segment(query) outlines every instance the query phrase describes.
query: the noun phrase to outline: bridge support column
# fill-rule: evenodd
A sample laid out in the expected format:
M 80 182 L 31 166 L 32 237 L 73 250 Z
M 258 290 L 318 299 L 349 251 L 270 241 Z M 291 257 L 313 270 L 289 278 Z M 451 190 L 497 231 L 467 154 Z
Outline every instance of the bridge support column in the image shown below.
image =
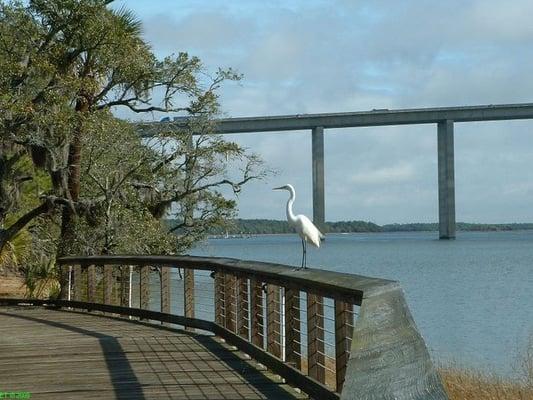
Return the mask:
M 312 129 L 312 171 L 313 193 L 313 221 L 318 228 L 324 233 L 325 215 L 325 205 L 324 182 L 324 127 L 317 127 Z
M 450 120 L 446 120 L 438 123 L 438 175 L 439 197 L 439 239 L 454 239 L 456 235 L 455 198 L 454 163 L 454 121 Z

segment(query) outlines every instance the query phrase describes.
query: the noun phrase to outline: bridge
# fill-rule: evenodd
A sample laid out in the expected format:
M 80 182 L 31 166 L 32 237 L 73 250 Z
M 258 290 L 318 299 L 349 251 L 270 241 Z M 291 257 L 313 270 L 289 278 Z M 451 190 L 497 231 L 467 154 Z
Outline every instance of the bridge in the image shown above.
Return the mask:
M 291 266 L 233 259 L 182 256 L 122 256 L 67 257 L 57 260 L 69 276 L 69 286 L 61 300 L 0 299 L 0 393 L 18 393 L 16 398 L 61 399 L 101 398 L 106 399 L 345 399 L 446 400 L 447 395 L 407 306 L 400 285 L 394 281 L 316 269 L 296 270 Z
M 382 109 L 360 112 L 317 114 L 307 114 L 220 119 L 216 121 L 215 132 L 221 134 L 277 132 L 300 130 L 311 130 L 312 142 L 313 220 L 319 226 L 323 226 L 325 219 L 324 169 L 324 133 L 326 129 L 379 126 L 425 124 L 436 124 L 438 143 L 437 155 L 438 163 L 439 233 L 440 239 L 453 239 L 456 235 L 454 152 L 454 123 L 459 122 L 494 121 L 524 119 L 533 119 L 533 103 L 490 105 L 392 110 Z M 187 119 L 179 118 L 172 122 L 137 123 L 136 126 L 142 136 L 150 136 L 157 132 L 173 129 L 182 129 Z

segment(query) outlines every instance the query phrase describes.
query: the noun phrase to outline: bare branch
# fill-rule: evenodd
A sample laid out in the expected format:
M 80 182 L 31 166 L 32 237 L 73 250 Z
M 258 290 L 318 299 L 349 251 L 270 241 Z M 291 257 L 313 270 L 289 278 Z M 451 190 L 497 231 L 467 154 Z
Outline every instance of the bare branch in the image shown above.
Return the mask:
M 97 185 L 103 193 L 107 193 L 107 191 L 106 189 L 95 176 L 91 173 L 87 172 L 87 174 Z

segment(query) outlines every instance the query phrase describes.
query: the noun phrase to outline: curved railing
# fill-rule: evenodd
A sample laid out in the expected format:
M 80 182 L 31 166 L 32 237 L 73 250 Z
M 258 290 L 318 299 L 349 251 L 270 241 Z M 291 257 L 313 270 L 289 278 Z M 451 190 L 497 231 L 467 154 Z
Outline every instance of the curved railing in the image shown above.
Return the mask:
M 55 301 L 30 301 L 35 304 L 45 304 L 99 311 L 184 326 L 188 329 L 198 329 L 214 333 L 268 367 L 291 384 L 317 399 L 447 399 L 442 384 L 431 363 L 428 352 L 408 309 L 398 282 L 350 274 L 313 269 L 298 270 L 286 265 L 232 259 L 183 256 L 118 256 L 65 257 L 58 260 L 59 264 L 70 270 L 69 288 L 63 299 Z

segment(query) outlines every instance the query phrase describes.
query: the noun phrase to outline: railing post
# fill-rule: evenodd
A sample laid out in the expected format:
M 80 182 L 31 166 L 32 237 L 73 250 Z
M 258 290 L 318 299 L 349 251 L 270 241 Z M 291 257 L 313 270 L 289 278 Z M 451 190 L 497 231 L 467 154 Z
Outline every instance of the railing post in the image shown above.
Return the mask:
M 91 303 L 95 303 L 96 301 L 96 269 L 95 265 L 89 265 L 87 268 L 87 301 Z
M 214 296 L 215 318 L 215 323 L 221 326 L 224 326 L 225 317 L 226 309 L 225 292 L 224 288 L 225 280 L 223 272 L 215 272 L 214 285 Z
M 140 269 L 140 309 L 149 309 L 150 292 L 150 266 L 141 266 Z
M 263 295 L 262 286 L 261 282 L 251 278 L 250 283 L 250 315 L 251 319 L 250 323 L 251 327 L 251 342 L 255 345 L 264 348 L 264 335 L 263 331 L 264 319 L 262 301 Z
M 249 333 L 249 324 L 250 320 L 249 315 L 248 285 L 248 279 L 240 276 L 237 280 L 237 298 L 237 334 L 244 338 L 248 341 Z
M 60 292 L 59 296 L 61 300 L 68 300 L 69 292 L 68 293 L 69 287 L 69 279 L 70 275 L 69 270 L 70 270 L 70 266 L 64 265 L 60 265 L 59 268 L 59 274 Z
M 195 291 L 194 270 L 189 268 L 185 268 L 183 277 L 184 291 L 184 316 L 190 318 L 195 318 Z M 194 328 L 186 327 L 186 330 L 190 331 L 194 331 Z
M 322 383 L 325 383 L 325 377 L 324 328 L 324 316 L 323 298 L 320 296 L 308 293 L 307 298 L 307 320 L 308 342 L 308 375 L 313 378 Z
M 267 351 L 276 356 L 281 358 L 281 336 L 280 303 L 281 305 L 280 296 L 280 287 L 269 283 L 267 286 Z
M 82 266 L 80 265 L 75 265 L 73 269 L 74 292 L 73 299 L 76 301 L 81 301 L 83 300 L 82 295 L 83 290 L 82 283 Z
M 119 300 L 120 306 L 125 307 L 131 307 L 131 294 L 130 290 L 131 284 L 131 266 L 122 265 L 120 268 L 120 291 Z M 120 314 L 124 317 L 132 317 L 127 314 Z
M 300 332 L 301 328 L 300 303 L 299 290 L 292 288 L 285 288 L 285 358 L 286 362 L 291 364 L 297 369 L 301 370 L 301 336 Z
M 129 290 L 130 284 L 130 266 L 122 266 L 120 269 L 120 305 L 123 307 L 129 307 L 130 301 L 130 294 Z
M 71 301 L 72 289 L 72 272 L 73 268 L 72 265 L 69 265 L 68 268 L 68 277 L 67 282 L 68 284 L 66 294 L 66 300 Z
M 170 285 L 171 279 L 170 268 L 165 266 L 161 266 L 160 269 L 161 273 L 160 278 L 160 284 L 161 288 L 160 289 L 161 297 L 160 302 L 161 308 L 161 312 L 170 314 L 171 310 L 171 283 Z
M 295 274 L 289 266 L 206 258 L 174 257 L 93 256 L 58 259 L 59 264 L 68 263 L 73 271 L 74 298 L 79 299 L 84 288 L 80 289 L 84 267 L 87 264 L 87 299 L 92 302 L 96 301 L 96 268 L 92 263 L 103 264 L 102 296 L 105 303 L 112 305 L 120 297 L 120 305 L 131 305 L 131 270 L 122 267 L 120 273 L 120 290 L 114 279 L 112 265 L 135 264 L 183 263 L 186 267 L 184 286 L 185 317 L 194 317 L 194 268 L 201 263 L 200 270 L 210 265 L 218 270 L 214 275 L 215 325 L 198 319 L 193 325 L 213 332 L 247 353 L 290 382 L 298 386 L 312 398 L 323 399 L 380 399 L 412 400 L 417 399 L 446 400 L 447 396 L 441 381 L 432 364 L 424 342 L 417 330 L 398 282 L 309 269 L 305 275 Z M 140 271 L 140 309 L 148 309 L 150 304 L 150 266 L 141 266 Z M 164 267 L 161 271 L 161 312 L 170 313 L 170 270 Z M 88 308 L 99 309 L 107 313 L 122 313 L 122 308 L 91 304 Z M 307 316 L 307 354 L 302 350 L 306 345 L 301 326 L 304 312 Z M 330 300 L 334 300 L 333 333 L 329 322 Z M 334 336 L 335 355 L 326 354 L 325 348 L 332 345 L 331 335 Z M 150 318 L 161 321 L 169 320 L 158 313 L 151 313 Z M 354 305 L 360 306 L 357 322 L 354 327 Z M 300 297 L 302 291 L 307 291 L 305 301 Z M 184 323 L 179 317 L 171 320 Z
M 104 304 L 114 304 L 113 297 L 113 288 L 114 284 L 113 273 L 113 266 L 109 265 L 104 265 L 103 282 L 103 300 Z
M 334 304 L 335 314 L 335 338 L 336 366 L 335 370 L 336 382 L 336 391 L 341 393 L 345 377 L 346 369 L 350 352 L 350 348 L 353 332 L 353 305 L 336 299 Z
M 128 307 L 132 308 L 132 282 L 133 278 L 134 266 L 133 265 L 129 265 L 129 283 L 128 298 L 129 302 L 128 303 Z M 130 318 L 131 320 L 131 315 Z
M 236 277 L 232 274 L 226 273 L 225 276 L 224 290 L 225 308 L 225 328 L 233 332 L 236 332 L 236 314 L 237 316 L 236 307 Z

